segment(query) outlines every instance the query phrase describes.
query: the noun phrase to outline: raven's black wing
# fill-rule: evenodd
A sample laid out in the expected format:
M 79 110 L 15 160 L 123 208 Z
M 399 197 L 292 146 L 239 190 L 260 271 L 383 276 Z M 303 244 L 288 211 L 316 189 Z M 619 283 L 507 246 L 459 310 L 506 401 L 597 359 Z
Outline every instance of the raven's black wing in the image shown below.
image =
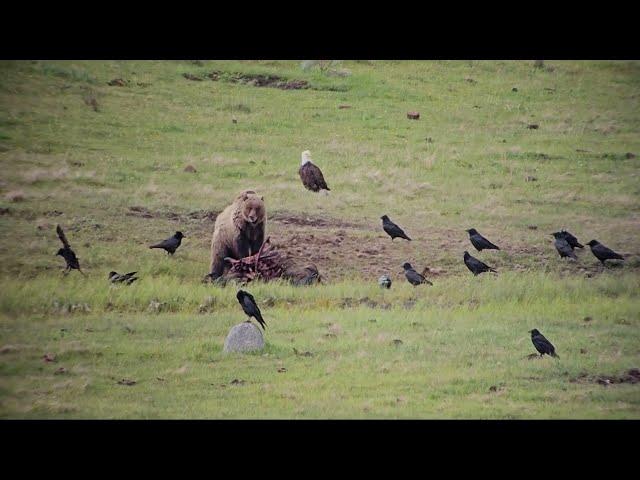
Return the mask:
M 574 235 L 567 231 L 563 231 L 565 239 L 572 248 L 583 248 L 584 246 L 578 242 L 578 240 Z
M 541 334 L 539 334 L 531 338 L 537 350 L 541 353 L 545 353 L 550 355 L 555 353 L 555 348 L 548 339 Z
M 468 260 L 470 266 L 469 268 L 475 273 L 481 273 L 489 271 L 497 273 L 497 271 L 483 262 L 472 256 L 470 256 Z
M 73 268 L 80 270 L 79 260 L 78 259 L 74 251 L 69 248 L 67 251 L 68 253 L 68 258 L 66 254 L 65 257 L 68 261 L 69 265 Z
M 57 233 L 59 237 L 65 248 L 71 249 L 68 241 L 60 225 L 57 225 L 56 230 Z
M 577 258 L 573 250 L 569 244 L 566 239 L 559 238 L 554 242 L 557 250 L 561 257 L 570 257 L 577 260 Z
M 243 299 L 243 310 L 249 315 L 255 317 L 260 324 L 264 330 L 266 325 L 261 314 L 261 312 L 255 301 L 254 297 L 250 293 L 246 292 Z
M 592 249 L 593 253 L 600 259 L 604 260 L 609 259 L 619 259 L 623 260 L 624 258 L 619 254 L 615 252 L 609 248 L 601 244 L 597 244 Z
M 166 239 L 159 243 L 154 245 L 151 245 L 149 248 L 173 249 L 177 247 L 177 240 L 175 237 L 171 237 L 167 239 Z
M 500 250 L 500 248 L 481 235 L 479 234 L 473 234 L 470 238 L 472 244 L 477 250 L 488 249 L 493 249 Z
M 410 282 L 411 283 L 415 285 L 423 283 L 427 283 L 431 285 L 433 284 L 429 281 L 422 275 L 414 270 L 406 270 L 405 275 Z
M 390 221 L 385 221 L 383 224 L 384 231 L 392 237 L 399 237 L 404 238 L 408 240 L 411 240 L 399 226 L 394 223 Z

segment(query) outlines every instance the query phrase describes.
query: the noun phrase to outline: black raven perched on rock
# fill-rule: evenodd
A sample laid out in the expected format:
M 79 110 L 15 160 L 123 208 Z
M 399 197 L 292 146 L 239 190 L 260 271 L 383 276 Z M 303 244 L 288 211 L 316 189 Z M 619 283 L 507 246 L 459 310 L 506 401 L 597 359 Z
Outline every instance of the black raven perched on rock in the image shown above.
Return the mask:
M 573 250 L 573 249 L 565 238 L 563 232 L 556 232 L 552 234 L 555 238 L 555 242 L 554 243 L 555 247 L 559 254 L 561 258 L 568 257 L 577 260 L 577 257 Z
M 500 250 L 500 248 L 492 243 L 487 239 L 477 232 L 476 228 L 472 228 L 466 231 L 469 233 L 469 238 L 472 244 L 476 249 L 477 251 L 481 251 L 484 249 L 493 249 Z
M 408 282 L 415 286 L 425 283 L 430 285 L 434 284 L 428 280 L 422 275 L 414 270 L 410 263 L 406 262 L 403 264 L 404 272 L 405 276 Z
M 540 353 L 541 358 L 545 353 L 553 357 L 560 358 L 555 352 L 555 348 L 536 328 L 530 331 L 531 335 L 531 339 L 534 346 L 539 353 Z
M 264 330 L 266 325 L 262 317 L 260 310 L 255 301 L 254 297 L 249 293 L 240 289 L 237 293 L 237 298 L 245 314 L 249 316 L 249 320 L 246 320 L 249 322 L 251 317 L 253 317 L 257 320 Z
M 468 269 L 476 276 L 481 273 L 486 272 L 492 272 L 497 273 L 497 271 L 491 267 L 472 256 L 466 250 L 464 253 L 464 262 Z
M 164 249 L 169 255 L 173 255 L 181 243 L 181 239 L 185 237 L 181 231 L 177 231 L 173 236 L 157 244 L 149 246 L 150 249 L 157 248 Z
M 121 275 L 114 271 L 111 271 L 108 276 L 110 283 L 124 283 L 129 285 L 140 278 L 134 276 L 138 272 L 132 272 Z
M 565 230 L 561 230 L 560 232 L 555 232 L 565 239 L 572 249 L 579 248 L 584 248 L 584 246 L 578 242 L 577 238 L 569 232 Z
M 400 227 L 391 221 L 387 215 L 383 215 L 381 218 L 383 222 L 382 223 L 383 228 L 386 233 L 390 236 L 392 240 L 397 237 L 403 238 L 411 242 L 411 240 Z
M 615 259 L 620 260 L 624 260 L 624 257 L 610 249 L 596 240 L 591 240 L 586 244 L 589 245 L 594 256 L 604 265 L 606 260 L 611 260 Z
M 79 261 L 75 253 L 71 248 L 67 239 L 60 225 L 57 225 L 56 230 L 58 236 L 63 244 L 64 248 L 59 249 L 56 255 L 61 255 L 65 260 L 66 264 L 65 275 L 69 273 L 73 269 L 77 269 L 80 273 L 84 275 L 84 273 L 80 268 Z

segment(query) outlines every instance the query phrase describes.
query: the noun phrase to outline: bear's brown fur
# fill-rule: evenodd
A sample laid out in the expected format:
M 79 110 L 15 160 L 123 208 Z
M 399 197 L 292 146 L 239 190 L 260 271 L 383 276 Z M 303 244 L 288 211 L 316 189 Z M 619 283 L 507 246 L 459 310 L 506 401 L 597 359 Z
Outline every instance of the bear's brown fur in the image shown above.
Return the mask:
M 229 265 L 225 264 L 224 257 L 230 257 L 237 260 L 257 253 L 264 241 L 266 226 L 266 211 L 263 197 L 257 195 L 254 191 L 245 190 L 236 199 L 217 216 L 215 223 L 211 246 L 211 259 L 210 274 L 211 280 L 215 280 L 222 276 L 228 269 Z

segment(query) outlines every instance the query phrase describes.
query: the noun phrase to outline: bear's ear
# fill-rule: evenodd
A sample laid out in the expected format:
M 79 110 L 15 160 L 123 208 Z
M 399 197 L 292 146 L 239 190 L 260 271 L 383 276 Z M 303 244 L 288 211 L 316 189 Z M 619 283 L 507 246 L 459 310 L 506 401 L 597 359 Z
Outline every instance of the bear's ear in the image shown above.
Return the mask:
M 264 201 L 264 196 L 261 196 L 261 200 Z
M 241 195 L 243 196 L 241 197 L 243 201 L 246 201 L 248 199 L 248 195 L 247 192 L 245 192 Z

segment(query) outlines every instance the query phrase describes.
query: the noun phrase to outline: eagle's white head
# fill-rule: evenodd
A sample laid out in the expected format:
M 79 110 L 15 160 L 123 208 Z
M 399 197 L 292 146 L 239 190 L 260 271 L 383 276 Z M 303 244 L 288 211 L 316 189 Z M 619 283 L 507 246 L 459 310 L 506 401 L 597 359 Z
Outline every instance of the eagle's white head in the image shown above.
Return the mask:
M 311 162 L 311 152 L 308 150 L 306 150 L 302 152 L 301 159 L 301 166 L 309 162 Z

